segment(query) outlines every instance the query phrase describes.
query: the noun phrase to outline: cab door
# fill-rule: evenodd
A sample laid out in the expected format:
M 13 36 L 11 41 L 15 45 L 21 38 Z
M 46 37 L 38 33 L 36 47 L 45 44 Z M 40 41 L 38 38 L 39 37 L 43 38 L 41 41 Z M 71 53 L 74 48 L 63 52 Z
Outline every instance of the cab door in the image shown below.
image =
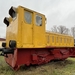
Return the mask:
M 32 38 L 33 32 L 33 12 L 25 10 L 24 11 L 24 20 L 22 24 L 22 41 L 23 47 L 27 47 L 31 46 L 33 42 Z

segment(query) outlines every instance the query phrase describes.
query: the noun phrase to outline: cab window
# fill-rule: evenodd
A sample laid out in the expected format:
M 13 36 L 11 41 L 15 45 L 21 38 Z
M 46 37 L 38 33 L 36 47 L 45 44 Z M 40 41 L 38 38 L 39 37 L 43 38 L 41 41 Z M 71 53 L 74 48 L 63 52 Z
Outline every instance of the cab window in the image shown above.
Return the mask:
M 32 20 L 32 13 L 28 11 L 25 11 L 24 15 L 25 21 L 26 23 L 31 24 Z
M 42 26 L 42 16 L 38 15 L 36 15 L 36 25 L 38 26 Z

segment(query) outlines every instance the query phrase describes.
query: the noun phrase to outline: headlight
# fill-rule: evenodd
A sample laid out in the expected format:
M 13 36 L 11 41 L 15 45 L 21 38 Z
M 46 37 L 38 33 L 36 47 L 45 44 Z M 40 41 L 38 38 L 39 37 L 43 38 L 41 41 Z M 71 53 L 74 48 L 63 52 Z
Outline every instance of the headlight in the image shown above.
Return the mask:
M 8 28 L 9 24 L 9 18 L 5 17 L 4 20 L 4 22 L 7 26 Z
M 6 47 L 6 43 L 4 42 L 2 42 L 2 47 Z
M 15 48 L 16 46 L 16 41 L 14 40 L 10 40 L 9 43 L 9 47 L 11 48 Z
M 9 15 L 13 18 L 16 16 L 17 10 L 15 7 L 11 7 L 9 10 Z

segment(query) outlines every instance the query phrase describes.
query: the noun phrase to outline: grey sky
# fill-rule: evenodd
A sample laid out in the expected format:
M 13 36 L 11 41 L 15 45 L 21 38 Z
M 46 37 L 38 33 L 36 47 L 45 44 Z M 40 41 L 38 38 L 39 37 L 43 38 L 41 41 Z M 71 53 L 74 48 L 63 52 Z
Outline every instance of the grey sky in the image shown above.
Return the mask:
M 75 0 L 0 0 L 0 37 L 4 37 L 6 32 L 6 26 L 3 22 L 4 17 L 8 17 L 9 16 L 8 11 L 11 6 L 12 6 L 16 7 L 20 5 L 31 9 L 44 14 L 46 15 L 47 21 L 46 30 L 50 30 L 50 28 L 54 25 L 58 25 L 56 26 L 63 25 L 69 28 L 70 28 L 75 25 Z

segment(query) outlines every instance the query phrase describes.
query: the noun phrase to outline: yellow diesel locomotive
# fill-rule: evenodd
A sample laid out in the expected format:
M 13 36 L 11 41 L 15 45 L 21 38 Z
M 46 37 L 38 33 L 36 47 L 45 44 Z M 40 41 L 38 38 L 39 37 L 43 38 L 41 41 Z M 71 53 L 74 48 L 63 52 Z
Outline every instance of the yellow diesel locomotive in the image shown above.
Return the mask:
M 5 56 L 5 59 L 8 64 L 15 70 L 19 69 L 20 66 L 24 64 L 28 66 L 31 64 L 41 64 L 49 62 L 50 60 L 54 60 L 56 59 L 58 60 L 63 59 L 61 60 L 65 59 L 69 57 L 75 57 L 74 41 L 73 37 L 67 35 L 55 33 L 50 32 L 46 32 L 46 19 L 45 15 L 42 14 L 37 12 L 21 6 L 16 7 L 18 8 L 12 7 L 9 9 L 9 16 L 10 14 L 9 18 L 5 17 L 4 19 L 4 23 L 7 25 L 6 36 L 6 43 L 2 43 L 3 48 L 0 49 L 0 51 L 2 51 L 1 55 Z
M 16 47 L 19 48 L 41 48 L 49 46 L 56 47 L 73 47 L 74 45 L 73 37 L 65 35 L 52 33 L 50 32 L 46 32 L 45 28 L 46 24 L 45 23 L 46 19 L 45 15 L 39 13 L 23 7 L 21 6 L 17 7 L 19 8 L 14 8 L 12 7 L 9 11 L 10 16 L 9 18 L 5 18 L 4 21 L 4 22 L 7 26 L 6 39 L 6 46 L 9 47 L 10 40 L 11 41 L 13 41 L 13 39 L 16 43 Z

